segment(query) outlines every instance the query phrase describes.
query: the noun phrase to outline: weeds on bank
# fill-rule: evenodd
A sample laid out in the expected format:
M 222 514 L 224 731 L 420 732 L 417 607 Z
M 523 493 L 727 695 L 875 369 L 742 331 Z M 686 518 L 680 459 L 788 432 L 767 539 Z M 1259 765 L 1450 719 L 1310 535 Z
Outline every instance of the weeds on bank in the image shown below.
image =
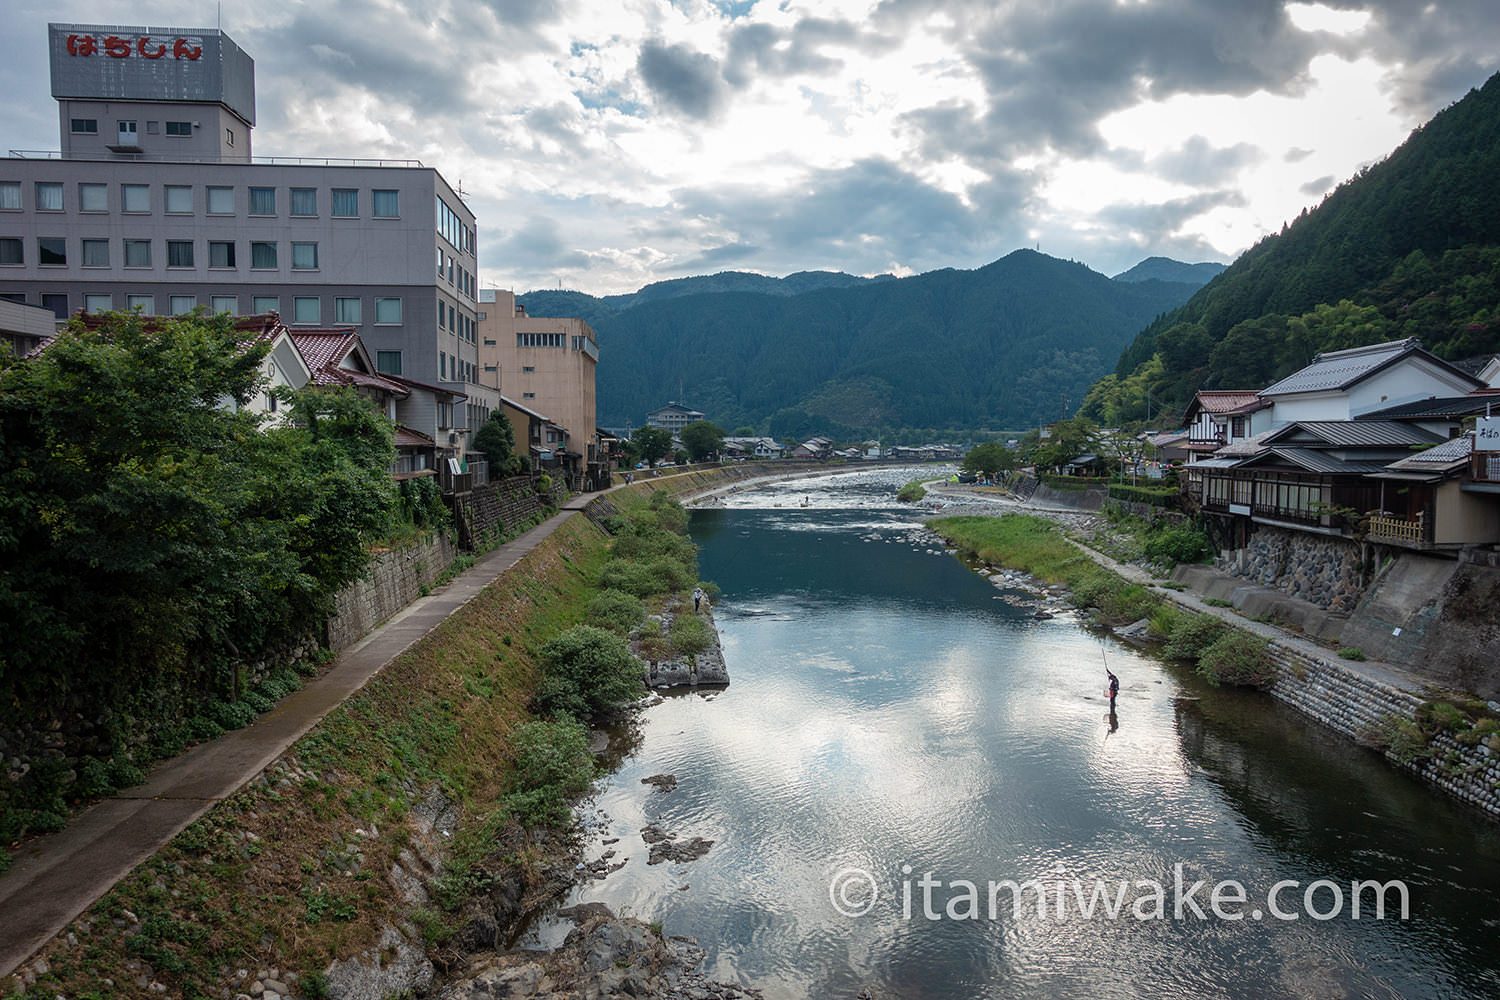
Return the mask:
M 131 873 L 42 951 L 50 969 L 29 991 L 34 996 L 154 997 L 149 982 L 163 983 L 169 996 L 214 997 L 244 990 L 233 970 L 278 967 L 300 995 L 317 996 L 327 963 L 375 945 L 381 928 L 409 918 L 391 874 L 415 833 L 409 817 L 435 800 L 453 808 L 459 819 L 433 902 L 413 922 L 429 942 L 447 941 L 464 925 L 463 906 L 473 893 L 508 873 L 504 859 L 524 825 L 565 823 L 566 807 L 595 776 L 583 726 L 572 720 L 533 721 L 526 710 L 545 668 L 534 650 L 583 618 L 605 557 L 603 539 L 581 517 L 560 527 L 546 550 L 538 550 L 391 664 L 326 718 L 258 779 L 204 816 Z
M 1147 587 L 1129 582 L 1101 566 L 1068 542 L 1049 520 L 1027 515 L 1009 515 L 1001 517 L 959 517 L 938 519 L 928 523 L 932 529 L 961 550 L 983 561 L 1023 571 L 1049 584 L 1068 587 L 1076 605 L 1093 611 L 1095 620 L 1105 624 L 1120 624 L 1146 619 L 1153 635 L 1166 641 L 1164 655 L 1196 664 L 1197 671 L 1212 683 L 1265 688 L 1275 682 L 1276 674 L 1265 640 L 1232 627 L 1212 616 L 1197 615 L 1168 604 Z

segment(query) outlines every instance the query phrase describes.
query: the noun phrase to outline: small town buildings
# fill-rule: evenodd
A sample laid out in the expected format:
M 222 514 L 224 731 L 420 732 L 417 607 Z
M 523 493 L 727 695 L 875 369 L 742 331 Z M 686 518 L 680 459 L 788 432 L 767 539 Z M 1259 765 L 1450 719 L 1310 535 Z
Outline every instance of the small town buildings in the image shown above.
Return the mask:
M 1212 454 L 1226 445 L 1241 441 L 1270 428 L 1270 406 L 1254 390 L 1199 390 L 1188 407 L 1183 422 L 1188 428 L 1184 449 L 1190 461 Z
M 553 425 L 561 430 L 561 440 L 543 442 L 567 471 L 574 489 L 593 489 L 608 483 L 609 457 L 602 447 L 596 423 L 596 369 L 600 353 L 593 329 L 580 318 L 530 317 L 511 291 L 486 288 L 479 293 L 480 362 L 486 379 L 500 385 L 506 396 L 529 408 L 548 414 Z
M 1271 426 L 1276 427 L 1299 421 L 1349 420 L 1380 409 L 1437 396 L 1463 395 L 1486 386 L 1484 382 L 1426 351 L 1415 338 L 1317 355 L 1311 364 L 1258 392 L 1260 401 L 1272 407 Z
M 760 459 L 764 460 L 781 458 L 784 450 L 781 444 L 769 437 L 742 437 L 729 436 L 724 438 L 724 452 L 727 457 Z
M 0 334 L 6 338 L 9 353 L 16 357 L 26 357 L 54 335 L 56 327 L 54 314 L 50 310 L 0 298 Z
M 646 415 L 646 424 L 655 427 L 669 431 L 675 437 L 680 434 L 682 428 L 692 423 L 706 419 L 706 415 L 681 403 L 674 401 Z

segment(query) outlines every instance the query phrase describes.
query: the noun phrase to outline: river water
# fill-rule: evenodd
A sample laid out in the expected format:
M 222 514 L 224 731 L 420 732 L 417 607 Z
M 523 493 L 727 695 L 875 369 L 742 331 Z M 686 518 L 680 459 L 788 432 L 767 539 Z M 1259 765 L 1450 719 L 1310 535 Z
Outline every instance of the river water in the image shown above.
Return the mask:
M 878 472 L 791 483 L 740 493 L 691 517 L 703 575 L 724 590 L 716 611 L 732 682 L 726 690 L 669 696 L 643 713 L 634 741 L 595 801 L 591 852 L 615 851 L 624 868 L 574 894 L 700 939 L 714 978 L 743 981 L 777 997 L 1013 998 L 1434 998 L 1500 996 L 1500 838 L 1488 823 L 1263 695 L 1208 688 L 1183 669 L 1089 632 L 1071 612 L 1038 620 L 1034 593 L 978 575 L 934 541 L 892 497 L 909 473 Z M 650 821 L 679 836 L 714 840 L 704 858 L 649 866 L 641 831 Z M 1372 919 L 1375 891 L 1367 890 L 1359 920 L 1350 915 L 1354 880 L 1405 883 L 1410 915 L 1401 921 L 1398 891 L 1388 889 L 1386 920 Z M 1125 883 L 1120 915 L 1079 912 L 1100 879 L 1110 903 Z M 1123 683 L 1113 720 L 1103 693 L 1105 659 Z M 672 773 L 680 784 L 663 794 L 641 780 Z M 1039 915 L 1035 884 L 1048 895 Z

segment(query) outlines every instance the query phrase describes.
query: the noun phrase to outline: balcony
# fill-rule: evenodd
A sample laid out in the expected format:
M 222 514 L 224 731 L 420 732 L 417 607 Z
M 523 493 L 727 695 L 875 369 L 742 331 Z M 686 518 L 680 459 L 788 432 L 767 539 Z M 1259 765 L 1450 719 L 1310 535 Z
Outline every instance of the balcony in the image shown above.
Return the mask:
M 1377 511 L 1372 514 L 1368 520 L 1367 536 L 1370 541 L 1401 545 L 1417 548 L 1427 548 L 1431 543 L 1430 530 L 1424 512 L 1419 512 L 1415 519 L 1398 518 L 1382 511 Z

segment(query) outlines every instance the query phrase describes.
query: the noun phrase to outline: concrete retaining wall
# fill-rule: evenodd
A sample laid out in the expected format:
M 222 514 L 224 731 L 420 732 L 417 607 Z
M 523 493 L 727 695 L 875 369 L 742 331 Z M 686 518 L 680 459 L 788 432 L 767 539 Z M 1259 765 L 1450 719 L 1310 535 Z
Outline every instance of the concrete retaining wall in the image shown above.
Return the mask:
M 327 624 L 328 648 L 336 653 L 354 643 L 376 626 L 419 597 L 424 586 L 429 587 L 445 572 L 454 559 L 457 551 L 447 532 L 439 532 L 422 541 L 375 555 L 363 579 L 339 592 L 334 615 Z
M 1410 722 L 1424 698 L 1332 661 L 1310 655 L 1274 640 L 1268 649 L 1278 668 L 1278 678 L 1269 693 L 1306 715 L 1356 740 L 1368 743 L 1371 731 L 1393 717 Z M 1385 754 L 1393 763 L 1496 818 L 1500 816 L 1500 757 L 1486 745 L 1465 746 L 1445 732 L 1431 740 L 1429 760 L 1407 763 Z

